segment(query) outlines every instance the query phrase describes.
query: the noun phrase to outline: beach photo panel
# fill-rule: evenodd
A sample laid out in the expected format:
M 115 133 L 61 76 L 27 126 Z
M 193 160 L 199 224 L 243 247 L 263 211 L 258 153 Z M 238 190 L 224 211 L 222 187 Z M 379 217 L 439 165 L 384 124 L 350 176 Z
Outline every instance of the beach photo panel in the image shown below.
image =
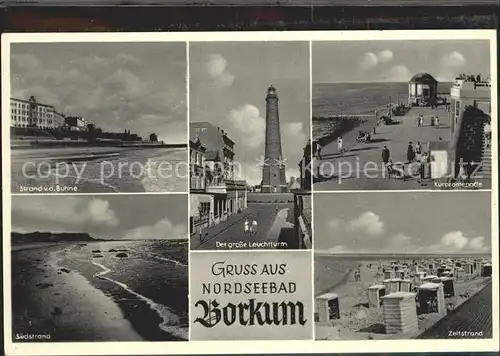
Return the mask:
M 315 340 L 456 339 L 489 339 L 493 336 L 491 201 L 491 192 L 457 192 L 325 193 L 314 193 L 315 245 L 314 257 L 315 291 Z
M 3 121 L 4 129 L 10 133 L 11 181 L 11 193 L 94 193 L 141 192 L 188 192 L 187 144 L 187 50 L 185 42 L 129 42 L 102 43 L 94 36 L 94 42 L 10 43 L 9 73 L 10 87 L 9 120 Z
M 166 341 L 188 341 L 188 249 L 187 194 L 171 195 L 102 195 L 98 196 L 80 195 L 25 195 L 12 197 L 11 267 L 12 341 L 17 343 L 30 342 Z

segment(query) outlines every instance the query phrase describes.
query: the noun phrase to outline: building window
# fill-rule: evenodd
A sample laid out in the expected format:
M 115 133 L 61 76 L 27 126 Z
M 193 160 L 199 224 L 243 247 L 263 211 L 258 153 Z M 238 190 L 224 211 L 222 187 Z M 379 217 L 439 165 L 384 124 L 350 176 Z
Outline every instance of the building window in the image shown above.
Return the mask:
M 208 216 L 210 212 L 210 203 L 208 202 L 201 202 L 199 207 L 199 211 L 200 217 L 204 216 Z

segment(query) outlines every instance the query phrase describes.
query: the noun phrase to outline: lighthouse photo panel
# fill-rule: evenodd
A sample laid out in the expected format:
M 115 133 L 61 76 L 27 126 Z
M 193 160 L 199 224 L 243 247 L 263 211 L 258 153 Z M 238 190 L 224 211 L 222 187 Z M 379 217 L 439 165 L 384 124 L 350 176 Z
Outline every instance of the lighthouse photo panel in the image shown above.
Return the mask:
M 190 88 L 189 129 L 190 143 L 190 245 L 192 250 L 241 250 L 310 249 L 312 245 L 311 175 L 308 169 L 311 161 L 310 98 L 310 42 L 297 42 L 193 42 L 189 43 Z

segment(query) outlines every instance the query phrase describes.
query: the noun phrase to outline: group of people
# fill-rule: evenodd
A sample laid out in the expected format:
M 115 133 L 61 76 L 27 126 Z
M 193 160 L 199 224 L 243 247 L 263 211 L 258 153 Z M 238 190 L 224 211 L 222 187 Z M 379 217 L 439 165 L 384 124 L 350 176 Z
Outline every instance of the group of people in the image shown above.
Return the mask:
M 425 165 L 428 161 L 428 156 L 427 152 L 423 152 L 422 144 L 418 142 L 413 146 L 413 142 L 409 142 L 407 149 L 407 164 L 411 163 L 416 162 L 420 163 L 419 174 L 423 180 L 425 176 Z M 389 179 L 393 177 L 400 178 L 405 178 L 406 174 L 404 173 L 404 169 L 397 169 L 394 165 L 391 159 L 391 155 L 390 151 L 386 145 L 382 150 L 382 160 L 387 171 L 387 178 Z M 408 172 L 409 176 L 413 172 Z
M 258 224 L 256 220 L 254 219 L 251 223 L 247 218 L 244 223 L 244 234 L 250 234 L 255 235 L 257 232 L 257 228 Z
M 432 126 L 439 127 L 440 125 L 439 117 L 437 116 L 432 116 L 430 120 L 430 125 Z M 424 116 L 421 114 L 420 113 L 417 117 L 417 127 L 423 127 L 424 125 Z
M 314 154 L 315 158 L 319 159 L 320 160 L 322 159 L 321 150 L 322 150 L 322 146 L 319 141 L 315 143 Z M 345 150 L 343 147 L 343 140 L 342 136 L 339 136 L 337 140 L 337 147 L 338 153 L 342 153 L 346 151 Z

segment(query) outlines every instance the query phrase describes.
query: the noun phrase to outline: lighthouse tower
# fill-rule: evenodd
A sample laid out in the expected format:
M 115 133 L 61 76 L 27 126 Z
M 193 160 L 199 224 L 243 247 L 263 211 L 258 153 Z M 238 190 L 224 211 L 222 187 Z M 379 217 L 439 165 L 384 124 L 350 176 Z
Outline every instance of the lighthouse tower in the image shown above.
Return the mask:
M 278 98 L 275 87 L 271 85 L 267 90 L 266 103 L 266 125 L 265 148 L 265 163 L 263 167 L 262 192 L 267 193 L 286 192 L 286 185 L 285 166 L 282 154 L 278 104 L 279 99 Z

